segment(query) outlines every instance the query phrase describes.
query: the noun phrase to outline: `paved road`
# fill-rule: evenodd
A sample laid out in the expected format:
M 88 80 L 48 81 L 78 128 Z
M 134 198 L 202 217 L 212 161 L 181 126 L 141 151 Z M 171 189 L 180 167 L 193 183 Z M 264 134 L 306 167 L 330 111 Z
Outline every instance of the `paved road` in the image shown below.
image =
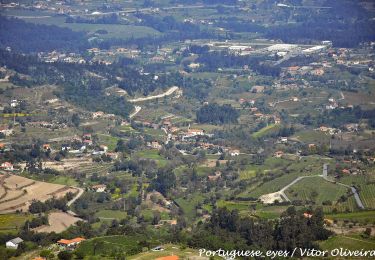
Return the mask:
M 359 196 L 359 194 L 356 189 L 356 188 L 352 186 L 351 189 L 352 193 L 353 191 L 354 197 L 358 207 L 362 209 L 366 209 L 365 208 Z
M 129 102 L 134 103 L 145 101 L 161 98 L 165 97 L 166 96 L 172 95 L 173 93 L 179 89 L 177 86 L 173 86 L 175 87 L 171 87 L 170 89 L 163 93 L 158 95 L 143 97 L 145 98 L 140 98 L 132 99 L 128 100 Z
M 365 208 L 361 200 L 358 192 L 354 186 L 350 186 L 342 183 L 336 182 L 328 178 L 328 164 L 323 164 L 323 170 L 322 175 L 301 176 L 300 176 L 287 185 L 277 192 L 275 193 L 279 193 L 281 197 L 283 197 L 286 201 L 291 202 L 291 201 L 287 196 L 285 193 L 286 190 L 301 180 L 305 178 L 314 177 L 321 177 L 325 180 L 332 183 L 343 186 L 351 190 L 354 195 L 355 200 L 358 207 L 362 209 L 366 209 Z
M 362 209 L 366 209 L 365 208 L 361 200 L 358 192 L 354 186 L 350 186 L 342 183 L 333 181 L 328 178 L 328 164 L 324 164 L 323 167 L 323 173 L 322 177 L 327 181 L 343 186 L 347 188 L 351 189 L 351 190 L 354 195 L 355 200 L 358 207 Z
M 135 106 L 135 111 L 131 114 L 129 116 L 130 120 L 132 118 L 140 112 L 142 108 L 141 106 Z

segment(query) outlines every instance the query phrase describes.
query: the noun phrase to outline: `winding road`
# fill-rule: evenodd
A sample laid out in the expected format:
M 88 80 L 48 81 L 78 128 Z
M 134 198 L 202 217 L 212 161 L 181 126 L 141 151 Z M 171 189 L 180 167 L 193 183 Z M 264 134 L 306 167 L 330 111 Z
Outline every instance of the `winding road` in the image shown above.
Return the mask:
M 129 102 L 134 103 L 140 102 L 147 101 L 155 99 L 162 98 L 166 96 L 170 96 L 171 95 L 178 90 L 179 90 L 179 87 L 175 86 L 173 86 L 165 92 L 161 94 L 149 96 L 143 98 L 139 98 L 133 99 L 128 100 Z M 129 115 L 130 120 L 131 119 L 133 118 L 141 111 L 142 107 L 140 106 L 135 106 L 135 111 Z
M 351 190 L 354 196 L 357 206 L 361 209 L 365 209 L 365 208 L 360 198 L 359 194 L 357 190 L 354 186 L 350 186 L 339 182 L 336 182 L 328 178 L 328 164 L 323 164 L 323 170 L 322 175 L 318 175 L 302 176 L 298 177 L 290 183 L 277 192 L 263 195 L 260 198 L 260 200 L 264 200 L 261 198 L 268 198 L 266 197 L 270 195 L 273 197 L 277 199 L 279 197 L 283 198 L 286 201 L 291 202 L 291 201 L 287 196 L 285 193 L 286 190 L 301 180 L 305 178 L 317 177 L 321 177 L 326 181 L 331 182 L 331 183 L 343 186 Z
M 84 191 L 84 189 L 76 187 L 73 187 L 79 190 L 78 191 L 78 192 L 76 196 L 68 202 L 67 201 L 67 206 L 69 207 L 77 200 L 83 195 Z M 71 210 L 68 210 L 67 213 L 73 216 L 76 216 L 77 214 Z
M 165 92 L 161 94 L 150 96 L 145 97 L 143 98 L 129 99 L 128 101 L 132 103 L 142 102 L 145 101 L 161 98 L 172 95 L 173 93 L 179 89 L 179 87 L 175 86 L 173 86 Z
M 141 111 L 142 107 L 138 106 L 135 106 L 135 111 L 131 114 L 129 116 L 130 119 L 134 117 L 136 115 Z

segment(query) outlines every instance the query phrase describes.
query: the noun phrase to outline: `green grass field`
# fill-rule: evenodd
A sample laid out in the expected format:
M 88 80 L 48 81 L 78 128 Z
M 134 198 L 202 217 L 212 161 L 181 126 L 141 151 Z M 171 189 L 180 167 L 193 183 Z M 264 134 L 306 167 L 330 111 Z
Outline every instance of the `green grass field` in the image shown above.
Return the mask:
M 27 221 L 25 220 L 29 220 L 33 217 L 31 215 L 19 214 L 3 214 L 5 215 L 0 215 L 0 232 L 11 232 L 9 233 L 15 232 Z
M 321 144 L 325 144 L 329 143 L 329 136 L 322 132 L 313 130 L 308 130 L 300 132 L 299 132 L 292 136 L 303 142 L 310 143 Z
M 313 177 L 311 178 L 306 178 L 301 180 L 292 186 L 286 191 L 286 195 L 292 200 L 313 201 L 317 204 L 320 205 L 325 201 L 329 200 L 335 202 L 343 195 L 349 190 L 341 185 L 337 185 L 326 181 L 320 177 Z
M 256 169 L 255 171 L 254 167 L 248 166 L 245 170 L 241 170 L 239 174 L 239 179 L 241 180 L 245 180 L 250 179 L 256 176 Z
M 300 160 L 270 157 L 266 159 L 263 165 L 256 165 L 252 164 L 247 166 L 240 173 L 239 181 L 240 181 L 252 178 L 257 178 L 258 181 L 248 186 L 245 191 L 241 192 L 238 196 L 238 198 L 257 198 L 261 195 L 278 191 L 298 177 L 301 176 L 312 176 L 321 174 L 323 163 L 327 163 L 327 160 L 312 156 L 308 156 L 303 158 Z M 262 184 L 262 179 L 271 175 L 276 173 L 279 177 L 271 178 L 263 183 Z M 256 177 L 254 176 L 258 173 L 262 175 Z
M 203 202 L 204 198 L 201 194 L 197 193 L 192 193 L 194 194 L 190 194 L 185 198 L 179 198 L 175 200 L 182 209 L 187 217 L 188 219 L 192 219 L 196 216 L 195 212 L 195 208 L 199 203 Z
M 345 235 L 339 235 L 331 237 L 327 240 L 319 243 L 320 247 L 324 250 L 331 250 L 333 249 L 342 247 L 343 249 L 356 250 L 362 250 L 360 249 L 369 250 L 374 250 L 375 248 L 375 240 L 373 239 L 365 239 L 357 235 L 343 236 Z
M 154 150 L 148 149 L 150 150 L 143 150 L 136 153 L 134 154 L 137 156 L 141 158 L 155 160 L 160 167 L 164 166 L 167 164 L 167 160 L 160 155 L 158 150 Z
M 274 131 L 279 128 L 279 125 L 273 124 L 271 124 L 267 126 L 252 134 L 253 137 L 255 138 L 259 138 L 263 136 L 272 131 Z
M 298 173 L 293 173 L 282 175 L 284 176 L 279 177 L 267 182 L 260 186 L 254 189 L 254 190 L 247 194 L 248 196 L 256 198 L 264 194 L 270 193 L 278 191 L 285 186 L 291 182 L 299 176 L 301 175 L 297 172 Z
M 152 28 L 144 26 L 127 25 L 113 24 L 99 24 L 77 23 L 65 23 L 65 17 L 41 17 L 43 18 L 25 19 L 25 21 L 34 23 L 52 25 L 69 28 L 74 31 L 83 31 L 92 34 L 99 30 L 105 30 L 109 33 L 99 37 L 106 38 L 114 38 L 127 39 L 132 37 L 136 38 L 140 38 L 153 35 L 157 36 L 162 34 Z
M 77 186 L 79 185 L 77 181 L 74 178 L 66 176 L 58 176 L 49 181 L 50 182 L 56 184 L 58 184 L 70 186 Z
M 269 219 L 275 219 L 279 217 L 280 217 L 281 213 L 285 211 L 289 206 L 268 205 L 264 205 L 258 204 L 255 212 L 254 215 L 260 218 Z
M 248 201 L 228 201 L 220 200 L 218 201 L 217 202 L 217 207 L 225 207 L 230 210 L 236 210 L 240 211 L 249 212 L 251 205 L 254 205 L 254 202 Z
M 81 253 L 87 256 L 94 256 L 92 255 L 101 256 L 110 256 L 118 252 L 123 252 L 127 255 L 134 254 L 143 249 L 138 245 L 139 241 L 146 239 L 146 237 L 141 235 L 123 236 L 114 236 L 100 237 L 88 240 L 83 242 L 76 251 Z
M 118 140 L 120 140 L 120 138 L 115 137 L 108 135 L 102 134 L 98 134 L 99 142 L 102 144 L 107 146 L 109 151 L 114 151 L 117 145 Z
M 342 220 L 357 221 L 363 223 L 374 223 L 375 221 L 375 211 L 360 211 L 356 212 L 345 213 L 333 214 L 327 214 L 326 217 L 330 219 Z

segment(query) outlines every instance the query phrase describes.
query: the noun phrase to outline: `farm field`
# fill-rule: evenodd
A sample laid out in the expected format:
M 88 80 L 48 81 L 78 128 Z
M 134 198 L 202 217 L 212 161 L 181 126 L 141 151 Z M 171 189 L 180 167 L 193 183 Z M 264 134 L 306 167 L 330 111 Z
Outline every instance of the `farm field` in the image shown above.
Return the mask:
M 326 217 L 331 219 L 342 220 L 357 221 L 363 223 L 374 223 L 375 221 L 375 211 L 360 211 L 356 212 L 345 213 L 333 214 L 327 214 Z
M 147 150 L 140 151 L 136 153 L 135 152 L 135 156 L 146 159 L 150 159 L 156 161 L 159 166 L 163 166 L 167 164 L 167 160 L 160 155 L 158 150 L 149 149 Z
M 98 134 L 99 142 L 101 143 L 105 143 L 108 148 L 109 151 L 114 151 L 116 147 L 118 140 L 120 140 L 120 138 L 117 138 L 109 135 L 103 134 Z
M 346 236 L 342 235 L 338 235 L 332 237 L 325 241 L 319 243 L 320 247 L 324 250 L 331 250 L 340 247 L 351 250 L 362 250 L 360 249 L 369 250 L 373 250 L 375 247 L 375 240 L 373 239 L 365 239 L 357 235 Z
M 77 222 L 82 220 L 81 218 L 75 217 L 64 212 L 53 212 L 49 213 L 48 218 L 49 225 L 47 225 L 41 226 L 35 229 L 34 230 L 39 233 L 49 233 L 51 232 L 60 233 L 67 229 L 69 227 L 73 225 Z
M 96 248 L 95 255 L 109 255 L 115 252 L 123 252 L 129 255 L 143 248 L 139 246 L 138 242 L 145 239 L 145 236 L 140 235 L 125 236 L 117 235 L 115 236 L 98 237 L 96 238 L 87 240 L 82 243 L 77 250 L 77 252 L 81 252 L 85 255 L 94 255 L 94 245 L 99 243 L 103 245 L 103 246 Z M 157 245 L 155 242 L 155 246 Z
M 321 144 L 325 144 L 329 143 L 329 136 L 322 132 L 313 130 L 305 130 L 307 131 L 302 131 L 298 133 L 293 136 L 292 137 L 303 142 L 310 143 Z
M 246 194 L 247 193 L 240 194 L 241 197 L 249 196 L 250 197 L 257 198 L 264 194 L 272 193 L 278 191 L 285 186 L 291 182 L 295 179 L 301 175 L 298 173 L 289 173 L 291 174 L 286 174 L 263 184 Z
M 272 131 L 274 131 L 279 128 L 279 126 L 275 124 L 271 124 L 267 126 L 252 134 L 253 137 L 255 138 L 259 138 Z
M 5 233 L 11 232 L 16 232 L 26 221 L 31 219 L 32 217 L 31 215 L 25 214 L 0 214 L 0 233 L 4 232 Z
M 357 205 L 353 196 L 350 196 L 346 201 L 334 204 L 331 206 L 323 206 L 323 209 L 326 214 L 330 214 L 336 211 L 339 212 L 352 212 L 359 209 Z
M 55 161 L 50 161 L 44 162 L 43 166 L 46 168 L 50 168 L 59 171 L 67 171 L 77 169 L 81 169 L 86 166 L 90 166 L 94 164 L 91 158 L 79 157 L 81 158 L 68 158 L 57 162 Z
M 313 201 L 320 206 L 324 201 L 330 201 L 335 202 L 343 195 L 347 193 L 348 189 L 345 187 L 331 183 L 326 181 L 320 177 L 314 177 L 312 178 L 306 178 L 301 180 L 286 190 L 286 194 L 290 200 L 294 200 L 309 201 Z
M 361 199 L 363 202 L 365 207 L 369 209 L 375 209 L 375 184 L 370 184 L 372 185 L 363 185 L 361 186 L 360 195 Z
M 19 176 L 13 175 L 5 177 L 3 185 L 6 189 L 6 193 L 0 201 L 0 211 L 3 213 L 14 212 L 17 210 L 21 210 L 26 212 L 32 200 L 37 200 L 44 201 L 50 198 L 55 197 L 59 198 L 65 196 L 69 192 L 75 193 L 77 190 L 68 186 L 37 181 Z
M 175 200 L 181 208 L 182 208 L 186 215 L 188 217 L 191 219 L 195 217 L 195 207 L 201 202 L 203 202 L 204 198 L 201 194 L 195 193 L 189 195 L 185 198 L 179 198 Z
M 69 186 L 77 186 L 79 185 L 77 181 L 74 178 L 67 176 L 60 175 L 55 177 L 52 179 L 48 181 L 55 184 L 57 184 Z
M 128 39 L 132 37 L 139 38 L 152 35 L 156 36 L 161 34 L 161 33 L 149 27 L 143 26 L 128 25 L 110 24 L 99 24 L 77 23 L 65 23 L 65 18 L 61 17 L 37 17 L 33 19 L 29 19 L 23 18 L 25 21 L 30 22 L 41 24 L 51 25 L 55 25 L 68 28 L 74 31 L 81 31 L 85 32 L 89 34 L 93 34 L 99 30 L 106 30 L 108 33 L 104 35 L 101 35 L 101 37 L 106 38 L 115 38 Z
M 289 206 L 284 206 L 272 205 L 268 206 L 261 205 L 257 205 L 256 211 L 253 213 L 253 217 L 254 216 L 265 219 L 275 219 L 279 217 L 280 217 L 281 213 L 285 211 L 288 207 Z

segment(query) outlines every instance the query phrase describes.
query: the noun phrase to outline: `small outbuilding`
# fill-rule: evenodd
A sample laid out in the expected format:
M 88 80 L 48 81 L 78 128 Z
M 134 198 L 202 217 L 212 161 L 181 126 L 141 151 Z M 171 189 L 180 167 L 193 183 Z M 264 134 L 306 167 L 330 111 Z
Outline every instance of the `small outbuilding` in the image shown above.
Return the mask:
M 19 237 L 17 237 L 13 239 L 6 242 L 6 248 L 15 249 L 17 249 L 19 245 L 20 244 L 24 241 Z

